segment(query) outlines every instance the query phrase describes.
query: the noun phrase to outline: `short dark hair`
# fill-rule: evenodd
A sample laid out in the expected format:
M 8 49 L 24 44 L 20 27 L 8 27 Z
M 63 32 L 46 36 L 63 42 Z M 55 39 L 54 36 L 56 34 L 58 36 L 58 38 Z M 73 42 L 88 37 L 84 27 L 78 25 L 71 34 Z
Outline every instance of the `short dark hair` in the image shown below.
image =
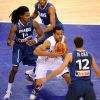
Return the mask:
M 57 26 L 56 25 L 53 29 L 53 33 L 57 32 L 55 31 L 58 30 L 63 30 L 61 27 Z
M 74 38 L 74 43 L 77 48 L 79 48 L 83 47 L 83 45 L 84 41 L 82 37 L 78 36 Z

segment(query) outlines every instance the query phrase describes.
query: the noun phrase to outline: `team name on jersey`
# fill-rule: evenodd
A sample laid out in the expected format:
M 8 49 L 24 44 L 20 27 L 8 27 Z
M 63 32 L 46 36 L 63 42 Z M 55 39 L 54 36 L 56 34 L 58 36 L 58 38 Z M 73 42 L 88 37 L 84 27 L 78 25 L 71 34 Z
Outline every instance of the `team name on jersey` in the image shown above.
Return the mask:
M 26 32 L 24 33 L 31 31 L 31 28 L 27 28 L 19 30 L 19 33 L 23 33 Z
M 46 14 L 47 13 L 41 13 L 38 11 L 39 16 L 42 17 L 47 17 Z
M 88 53 L 86 52 L 80 52 L 82 53 L 77 52 L 77 56 L 79 57 L 83 56 L 81 57 L 88 56 Z

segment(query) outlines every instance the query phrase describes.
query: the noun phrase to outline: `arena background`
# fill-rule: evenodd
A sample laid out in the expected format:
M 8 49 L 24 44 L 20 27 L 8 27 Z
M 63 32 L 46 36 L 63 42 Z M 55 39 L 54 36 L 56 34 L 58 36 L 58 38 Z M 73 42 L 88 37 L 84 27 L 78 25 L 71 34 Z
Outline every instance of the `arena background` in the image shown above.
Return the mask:
M 83 37 L 85 41 L 85 45 L 84 48 L 91 52 L 93 54 L 97 61 L 97 63 L 99 66 L 100 69 L 100 52 L 99 54 L 100 48 L 100 4 L 100 0 L 48 0 L 48 1 L 53 3 L 56 8 L 58 16 L 61 22 L 64 24 L 65 34 L 67 38 L 67 42 L 69 47 L 69 52 L 73 50 L 73 38 L 78 35 L 82 36 Z M 11 24 L 10 21 L 9 16 L 12 11 L 18 7 L 24 5 L 29 7 L 31 14 L 34 10 L 34 3 L 38 0 L 12 0 L 14 1 L 8 0 L 0 0 L 0 100 L 2 100 L 6 90 L 7 86 L 8 79 L 9 73 L 11 69 L 11 59 L 12 47 L 8 47 L 6 44 L 6 42 Z M 64 96 L 65 96 L 67 91 L 67 87 L 65 81 L 60 77 L 56 78 L 54 78 L 45 84 L 44 85 L 40 92 L 38 96 L 38 100 L 64 100 Z M 11 100 L 29 100 L 29 96 L 33 88 L 30 82 L 29 82 L 25 80 L 25 76 L 24 74 L 25 70 L 33 68 L 30 66 L 26 67 L 21 64 L 20 63 L 19 71 L 16 76 L 13 88 L 12 89 L 12 93 Z M 97 100 L 100 100 L 100 79 L 97 78 L 93 70 L 92 72 L 92 76 L 91 78 L 94 84 L 94 88 L 97 98 Z M 36 19 L 40 24 L 41 22 L 39 18 Z
M 56 8 L 59 18 L 63 23 L 78 24 L 96 24 L 100 23 L 100 0 L 48 0 L 48 1 L 53 3 Z M 13 1 L 9 0 L 0 0 L 0 21 L 10 21 L 9 16 L 12 11 L 16 8 L 20 6 L 25 5 L 29 7 L 31 14 L 34 10 L 34 3 L 39 0 L 11 0 Z M 38 19 L 39 21 L 39 18 Z

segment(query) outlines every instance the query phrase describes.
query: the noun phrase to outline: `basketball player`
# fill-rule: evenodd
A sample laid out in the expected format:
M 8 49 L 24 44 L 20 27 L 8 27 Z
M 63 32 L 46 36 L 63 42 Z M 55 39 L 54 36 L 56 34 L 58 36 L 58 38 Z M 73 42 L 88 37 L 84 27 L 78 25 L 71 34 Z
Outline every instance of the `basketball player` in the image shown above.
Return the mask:
M 63 34 L 63 32 L 62 28 L 56 26 L 53 30 L 53 36 L 49 37 L 46 41 L 45 39 L 45 42 L 37 47 L 34 51 L 35 54 L 38 55 L 37 64 L 35 72 L 36 78 L 35 76 L 35 81 L 36 83 L 38 79 L 41 78 L 45 77 L 47 73 L 48 70 L 52 70 L 56 69 L 58 65 L 61 65 L 63 61 L 62 58 L 62 54 L 57 53 L 56 54 L 54 50 L 55 48 L 56 43 L 61 42 L 66 44 L 66 38 Z M 61 73 L 59 74 L 65 79 L 69 86 L 70 82 L 70 78 L 68 69 L 66 69 Z M 32 100 L 36 97 L 35 96 L 40 88 L 38 87 L 41 87 L 36 85 L 36 89 L 32 91 L 32 95 L 31 93 L 30 98 Z
M 52 31 L 55 26 L 59 26 L 60 27 L 64 30 L 62 23 L 60 22 L 57 16 L 55 7 L 54 6 L 54 5 L 48 2 L 46 1 L 48 0 L 38 0 L 38 1 L 35 5 L 35 9 L 31 17 L 34 19 L 38 16 L 39 16 L 42 21 L 43 25 L 44 23 L 44 27 L 43 31 L 45 34 L 45 39 L 44 40 L 51 36 L 52 36 L 53 31 L 52 33 Z M 24 73 L 27 75 L 29 75 L 33 73 L 33 68 L 32 70 L 28 70 Z
M 83 50 L 83 42 L 84 42 L 82 37 L 75 37 L 74 42 L 75 47 L 75 51 L 74 51 L 71 53 L 66 54 L 65 60 L 58 69 L 57 69 L 50 74 L 46 76 L 46 78 L 41 79 L 37 81 L 37 85 L 40 85 L 45 82 L 52 78 L 63 71 L 68 64 L 69 64 L 69 67 L 71 79 L 71 85 L 70 83 L 69 88 L 67 94 L 65 98 L 65 100 L 79 100 L 82 96 L 83 100 L 96 100 L 96 97 L 93 89 L 93 85 L 91 81 L 91 66 L 92 66 L 95 72 L 100 79 L 100 69 L 99 69 L 93 56 L 85 50 Z
M 46 38 L 50 37 L 52 35 L 52 31 L 55 26 L 58 26 L 62 28 L 63 29 L 64 29 L 62 24 L 59 20 L 56 13 L 56 9 L 55 9 L 54 5 L 48 2 L 46 1 L 48 0 L 37 0 L 39 1 L 35 4 L 35 8 L 34 12 L 31 17 L 34 19 L 38 16 L 41 18 L 42 22 L 43 23 L 45 27 L 44 30 L 43 30 L 46 36 Z
M 13 46 L 12 63 L 12 69 L 10 73 L 9 79 L 8 86 L 6 93 L 4 97 L 4 100 L 7 99 L 11 98 L 10 97 L 12 85 L 14 81 L 15 76 L 17 72 L 19 65 L 19 63 L 25 59 L 27 59 L 29 63 L 28 63 L 29 65 L 31 61 L 32 62 L 31 65 L 35 65 L 36 56 L 32 54 L 32 52 L 35 47 L 35 45 L 38 41 L 42 40 L 44 36 L 43 33 L 43 32 L 40 27 L 38 23 L 34 20 L 30 18 L 30 16 L 29 9 L 25 6 L 20 6 L 20 7 L 14 10 L 11 14 L 11 18 L 12 24 L 8 38 L 7 42 L 8 46 Z M 39 34 L 39 38 L 35 38 L 33 41 L 32 39 L 33 32 L 34 28 L 37 34 L 38 36 Z M 15 35 L 15 40 L 14 38 Z M 33 44 L 34 46 L 32 46 Z

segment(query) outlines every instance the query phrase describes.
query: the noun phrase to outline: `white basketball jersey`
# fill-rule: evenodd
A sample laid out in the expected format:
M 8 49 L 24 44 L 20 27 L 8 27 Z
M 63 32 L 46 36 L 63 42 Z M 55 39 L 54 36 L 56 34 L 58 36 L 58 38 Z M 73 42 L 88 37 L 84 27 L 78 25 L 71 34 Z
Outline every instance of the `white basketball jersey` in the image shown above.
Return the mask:
M 54 36 L 52 36 L 47 39 L 51 44 L 50 47 L 50 51 L 54 50 L 55 44 L 56 46 L 56 40 L 55 42 Z M 64 42 L 64 34 L 61 41 L 63 44 Z
M 38 56 L 37 63 L 40 64 L 44 65 L 42 64 L 51 65 L 55 62 L 59 62 L 59 60 L 62 61 L 62 57 L 52 58 L 54 57 L 42 56 Z M 51 45 L 50 44 L 50 49 L 46 51 L 50 51 L 54 50 L 54 48 L 56 44 L 56 42 L 54 36 L 52 36 L 48 38 L 47 41 L 49 41 Z M 60 42 L 64 43 L 64 36 L 63 34 L 62 41 Z

